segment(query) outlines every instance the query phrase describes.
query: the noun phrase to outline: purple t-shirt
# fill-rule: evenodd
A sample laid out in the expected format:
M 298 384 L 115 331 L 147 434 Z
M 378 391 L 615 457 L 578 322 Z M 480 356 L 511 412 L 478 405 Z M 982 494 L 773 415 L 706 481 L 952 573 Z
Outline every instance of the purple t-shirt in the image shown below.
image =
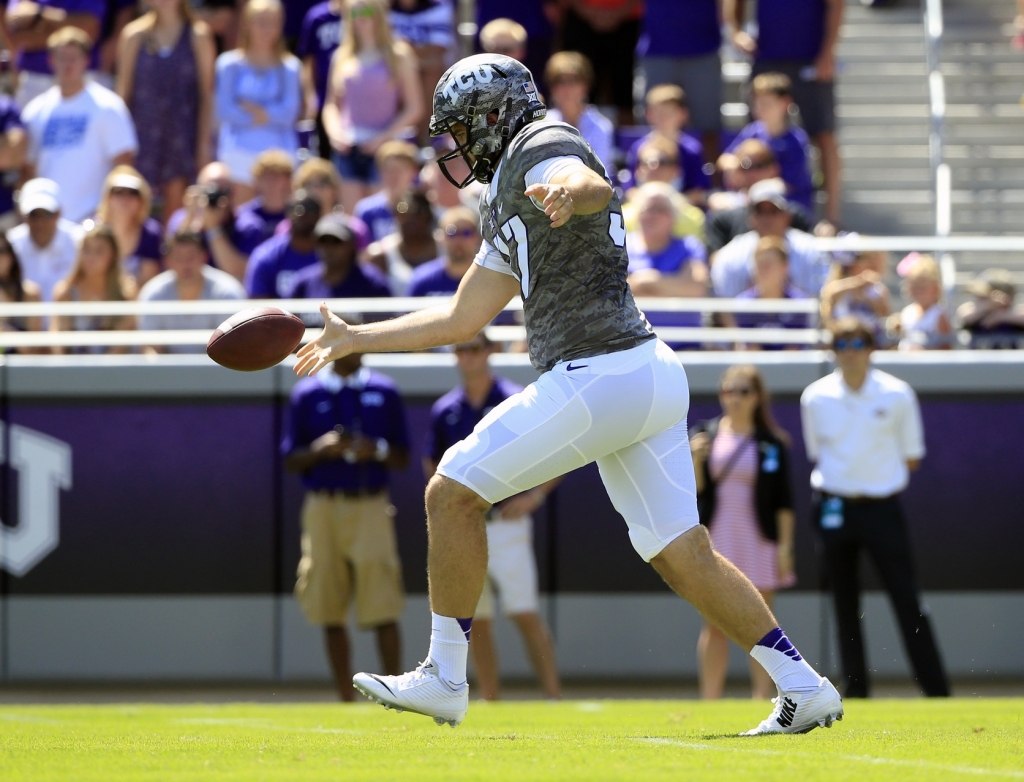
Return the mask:
M 348 431 L 357 432 L 371 439 L 384 438 L 392 448 L 409 448 L 409 438 L 405 412 L 400 395 L 394 382 L 383 374 L 363 368 L 357 377 L 366 380 L 352 385 L 339 383 L 329 388 L 330 381 L 320 375 L 300 380 L 290 394 L 288 425 L 281 447 L 281 453 L 286 456 L 299 448 L 306 448 L 318 437 L 341 425 Z M 312 491 L 379 488 L 388 484 L 388 468 L 377 462 L 350 464 L 342 459 L 320 462 L 302 475 L 303 486 Z
M 812 213 L 814 209 L 814 190 L 809 162 L 810 158 L 810 142 L 805 130 L 796 126 L 790 126 L 781 136 L 771 137 L 762 121 L 755 121 L 744 127 L 725 151 L 730 153 L 734 152 L 742 142 L 752 138 L 762 141 L 772 149 L 780 168 L 780 175 L 788 187 L 787 198 L 799 204 Z
M 0 135 L 14 128 L 25 128 L 20 118 L 20 112 L 17 105 L 12 97 L 0 93 Z M 13 192 L 13 184 L 17 181 L 18 171 L 12 172 L 13 179 L 8 183 L 7 177 L 0 177 L 0 214 L 6 213 L 14 209 Z
M 380 191 L 357 202 L 354 212 L 355 216 L 364 222 L 370 230 L 371 241 L 378 241 L 384 237 L 397 231 L 397 225 L 389 202 L 385 193 Z
M 341 16 L 332 11 L 330 2 L 321 2 L 310 8 L 303 20 L 296 53 L 304 61 L 309 55 L 315 58 L 314 72 L 315 88 L 318 96 L 319 106 L 323 106 L 325 98 L 331 57 L 339 46 L 342 33 Z
M 682 176 L 682 185 L 680 190 L 684 192 L 693 189 L 708 189 L 711 185 L 710 177 L 704 170 L 705 163 L 702 143 L 692 136 L 684 132 L 679 135 L 678 143 Z M 627 165 L 631 173 L 635 174 L 638 163 L 638 159 L 640 148 L 656 134 L 652 131 L 633 144 L 627 154 Z
M 664 249 L 657 253 L 650 253 L 632 234 L 627 237 L 627 250 L 629 258 L 629 265 L 628 269 L 630 273 L 645 269 L 655 269 L 663 274 L 675 274 L 692 261 L 706 261 L 706 250 L 702 242 L 696 237 L 674 238 Z M 652 326 L 687 327 L 700 327 L 702 323 L 700 312 L 662 312 L 646 310 L 645 313 Z
M 319 299 L 342 298 L 368 298 L 391 297 L 385 274 L 371 264 L 356 263 L 353 264 L 350 272 L 344 281 L 337 285 L 331 286 L 324 279 L 324 266 L 320 263 L 316 263 L 293 274 L 285 291 L 284 298 L 306 298 Z M 314 320 L 319 320 L 319 315 L 315 314 Z
M 96 16 L 99 21 L 101 31 L 106 14 L 107 8 L 106 0 L 35 0 L 40 6 L 44 6 L 63 9 L 69 14 L 87 13 Z M 23 51 L 19 53 L 17 60 L 18 69 L 43 74 L 52 74 L 48 59 L 48 52 L 45 48 L 37 51 Z M 88 69 L 95 70 L 98 66 L 98 45 L 93 48 Z
M 641 32 L 636 51 L 638 57 L 697 57 L 715 53 L 722 44 L 717 0 L 646 0 Z
M 528 40 L 534 38 L 549 38 L 552 34 L 552 28 L 543 10 L 545 4 L 544 0 L 518 0 L 514 4 L 504 0 L 477 0 L 476 7 L 478 28 L 482 29 L 488 22 L 498 18 L 509 18 L 523 26 L 527 32 Z
M 809 62 L 815 60 L 820 52 L 824 37 L 825 27 L 826 0 L 757 0 L 758 40 L 757 61 L 785 60 Z
M 463 386 L 459 386 L 447 393 L 435 402 L 430 411 L 430 423 L 425 440 L 424 454 L 435 462 L 439 462 L 447 449 L 469 436 L 477 424 L 495 407 L 511 396 L 522 391 L 521 387 L 503 378 L 495 376 L 490 390 L 481 408 L 475 408 L 470 403 Z
M 444 258 L 438 258 L 415 267 L 411 277 L 407 295 L 413 297 L 419 296 L 450 295 L 456 292 L 461 281 L 450 276 L 446 271 L 446 262 Z
M 318 262 L 315 252 L 304 253 L 294 250 L 290 241 L 290 235 L 276 236 L 260 245 L 253 251 L 246 268 L 244 284 L 249 298 L 291 298 L 288 294 L 292 278 L 301 270 Z
M 264 208 L 261 199 L 258 197 L 241 205 L 235 210 L 235 218 L 233 243 L 238 250 L 247 255 L 251 255 L 258 246 L 274 236 L 277 225 L 285 218 L 286 212 L 271 212 Z
M 802 313 L 734 313 L 734 317 L 737 327 L 744 328 L 782 328 L 801 329 L 809 327 L 809 315 Z M 805 293 L 791 284 L 787 284 L 784 299 L 808 299 Z M 735 296 L 739 299 L 759 299 L 757 287 L 752 287 Z M 764 344 L 761 349 L 768 350 L 780 350 L 787 346 L 779 344 Z
M 126 271 L 135 276 L 139 273 L 140 264 L 143 259 L 161 261 L 163 256 L 162 252 L 163 234 L 161 223 L 153 218 L 147 218 L 143 224 L 138 243 L 131 254 L 125 259 L 124 266 Z

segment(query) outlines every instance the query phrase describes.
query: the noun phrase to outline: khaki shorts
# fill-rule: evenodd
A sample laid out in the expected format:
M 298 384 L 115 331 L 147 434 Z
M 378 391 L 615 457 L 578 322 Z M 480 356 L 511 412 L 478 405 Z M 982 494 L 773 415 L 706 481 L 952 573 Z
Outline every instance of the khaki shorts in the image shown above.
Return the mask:
M 354 594 L 357 622 L 362 627 L 373 627 L 397 621 L 403 609 L 404 597 L 401 570 L 394 529 L 394 509 L 386 492 L 373 496 L 354 498 L 323 492 L 308 492 L 302 508 L 302 557 L 298 568 L 295 595 L 307 619 L 314 625 L 342 626 L 346 624 L 350 606 Z

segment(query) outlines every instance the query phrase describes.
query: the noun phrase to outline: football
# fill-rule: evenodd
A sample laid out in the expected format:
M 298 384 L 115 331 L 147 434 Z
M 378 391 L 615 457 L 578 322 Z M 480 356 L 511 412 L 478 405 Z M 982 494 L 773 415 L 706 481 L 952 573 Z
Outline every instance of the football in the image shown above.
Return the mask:
M 227 368 L 238 371 L 257 371 L 269 368 L 279 363 L 299 346 L 305 330 L 304 322 L 295 315 L 274 307 L 246 308 L 226 320 L 215 330 L 208 341 L 206 350 L 209 357 L 217 363 Z

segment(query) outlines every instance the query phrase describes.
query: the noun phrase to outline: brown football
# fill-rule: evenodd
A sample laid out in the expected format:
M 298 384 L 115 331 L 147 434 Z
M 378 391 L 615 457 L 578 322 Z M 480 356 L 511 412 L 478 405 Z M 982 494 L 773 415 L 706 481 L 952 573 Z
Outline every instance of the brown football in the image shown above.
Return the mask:
M 303 321 L 295 315 L 274 307 L 247 308 L 226 319 L 211 335 L 206 348 L 208 356 L 217 363 L 227 368 L 238 371 L 256 371 L 269 368 L 279 363 L 297 348 L 306 329 Z

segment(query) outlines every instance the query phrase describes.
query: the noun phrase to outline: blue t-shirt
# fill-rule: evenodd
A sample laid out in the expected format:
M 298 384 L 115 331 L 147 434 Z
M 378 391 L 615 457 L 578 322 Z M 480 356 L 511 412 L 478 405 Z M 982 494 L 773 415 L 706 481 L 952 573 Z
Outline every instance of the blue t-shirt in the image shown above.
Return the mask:
M 247 265 L 244 282 L 247 293 L 250 298 L 291 298 L 287 295 L 291 287 L 291 281 L 297 272 L 316 263 L 317 259 L 315 252 L 304 253 L 296 251 L 291 245 L 291 238 L 289 234 L 282 234 L 271 239 L 258 246 L 253 252 Z
M 330 2 L 321 2 L 309 9 L 302 23 L 302 27 L 297 46 L 297 55 L 304 60 L 311 55 L 315 58 L 314 73 L 315 88 L 318 96 L 319 106 L 323 106 L 325 98 L 331 58 L 335 50 L 339 47 L 342 33 L 341 16 L 332 11 Z
M 824 38 L 825 26 L 826 0 L 757 0 L 758 48 L 756 57 L 758 61 L 785 60 L 810 62 L 816 59 L 820 52 Z
M 717 0 L 646 0 L 644 17 L 636 52 L 638 57 L 700 57 L 717 52 L 721 44 L 721 35 Z
M 679 189 L 684 192 L 693 189 L 709 189 L 711 185 L 710 176 L 704 170 L 705 163 L 702 142 L 682 131 L 679 136 L 678 144 L 682 177 L 682 184 Z M 633 144 L 627 154 L 627 165 L 631 173 L 635 175 L 641 147 L 656 135 L 653 130 Z
M 234 234 L 233 243 L 238 250 L 247 255 L 251 255 L 258 246 L 273 237 L 277 226 L 286 216 L 285 212 L 271 212 L 264 208 L 261 199 L 258 197 L 239 206 L 235 212 Z
M 36 0 L 37 5 L 62 9 L 69 14 L 87 13 L 96 16 L 101 30 L 107 13 L 107 3 L 103 0 Z M 20 51 L 17 60 L 17 65 L 19 70 L 45 74 L 53 74 L 49 64 L 49 56 L 48 51 L 45 47 L 37 51 Z M 90 56 L 89 69 L 95 71 L 98 67 L 98 48 L 101 41 L 97 41 Z
M 25 128 L 20 118 L 20 112 L 13 98 L 0 93 L 0 135 L 14 128 Z M 20 171 L 15 170 L 4 176 L 0 177 L 0 215 L 14 209 L 13 192 L 13 186 L 17 183 Z
M 729 146 L 725 152 L 733 153 L 743 141 L 753 138 L 762 141 L 772 149 L 780 169 L 780 176 L 788 187 L 787 199 L 799 204 L 810 212 L 814 211 L 814 190 L 809 162 L 810 158 L 810 142 L 805 130 L 796 126 L 791 126 L 780 136 L 772 137 L 762 121 L 755 121 L 744 127 Z
M 470 403 L 463 386 L 459 386 L 447 393 L 435 402 L 430 411 L 430 423 L 426 435 L 424 452 L 426 456 L 435 462 L 439 462 L 447 449 L 469 436 L 477 424 L 495 407 L 511 396 L 522 391 L 521 387 L 503 378 L 495 376 L 490 391 L 481 408 L 475 408 Z
M 409 437 L 404 407 L 394 382 L 385 375 L 363 367 L 355 376 L 344 381 L 335 372 L 324 370 L 316 376 L 299 380 L 290 394 L 288 426 L 280 451 L 286 456 L 299 448 L 306 448 L 318 437 L 341 425 L 349 432 L 358 433 L 371 439 L 384 438 L 392 448 L 409 448 Z M 312 491 L 348 489 L 376 489 L 388 484 L 388 468 L 377 462 L 350 464 L 341 459 L 319 463 L 302 475 L 303 486 Z
M 366 298 L 391 297 L 385 274 L 371 264 L 363 264 L 355 262 L 347 277 L 339 284 L 331 286 L 324 279 L 324 267 L 322 263 L 317 263 L 299 271 L 292 276 L 285 291 L 284 298 L 309 298 L 318 299 L 341 298 Z M 313 322 L 319 321 L 319 314 L 313 313 Z
M 385 193 L 380 191 L 357 202 L 354 212 L 355 216 L 363 221 L 369 228 L 371 241 L 375 242 L 397 231 L 397 226 L 391 206 Z
M 738 328 L 782 328 L 801 329 L 809 327 L 809 315 L 802 313 L 737 313 L 733 315 Z M 784 299 L 808 299 L 805 293 L 791 284 L 787 284 Z M 736 299 L 759 299 L 757 287 L 752 287 L 737 295 Z M 780 344 L 765 344 L 760 347 L 765 350 L 781 350 L 787 346 Z
M 706 250 L 702 242 L 695 236 L 673 239 L 664 249 L 657 253 L 650 253 L 631 233 L 627 238 L 627 250 L 629 258 L 629 265 L 628 269 L 630 273 L 645 269 L 655 269 L 663 274 L 675 274 L 692 261 L 706 261 Z M 662 312 L 645 310 L 645 314 L 652 326 L 683 327 L 700 327 L 702 323 L 701 312 Z M 669 343 L 674 347 L 676 343 Z

